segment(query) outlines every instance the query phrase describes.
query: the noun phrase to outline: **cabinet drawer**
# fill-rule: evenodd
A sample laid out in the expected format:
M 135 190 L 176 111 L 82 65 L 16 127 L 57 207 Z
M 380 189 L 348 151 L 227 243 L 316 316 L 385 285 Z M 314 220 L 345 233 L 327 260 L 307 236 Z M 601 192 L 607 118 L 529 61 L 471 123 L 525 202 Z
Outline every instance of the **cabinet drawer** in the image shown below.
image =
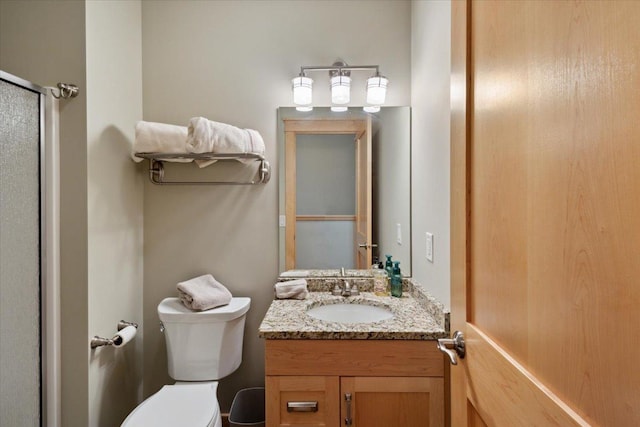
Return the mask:
M 265 385 L 267 398 L 266 405 L 266 415 L 267 427 L 293 426 L 317 427 L 326 427 L 339 425 L 340 410 L 339 393 L 339 377 L 335 376 L 267 376 Z
M 435 341 L 405 340 L 266 340 L 265 365 L 266 375 L 300 375 L 401 376 L 442 377 L 444 373 L 444 359 L 442 354 L 437 348 Z

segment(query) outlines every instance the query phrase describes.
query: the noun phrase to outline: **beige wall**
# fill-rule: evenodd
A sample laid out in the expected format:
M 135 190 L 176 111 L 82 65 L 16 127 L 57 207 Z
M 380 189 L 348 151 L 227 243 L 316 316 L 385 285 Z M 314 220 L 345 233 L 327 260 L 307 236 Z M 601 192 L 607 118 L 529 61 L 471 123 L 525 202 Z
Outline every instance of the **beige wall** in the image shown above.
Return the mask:
M 86 5 L 87 96 L 88 276 L 88 293 L 89 333 L 109 337 L 115 334 L 117 322 L 121 319 L 140 323 L 139 333 L 131 343 L 122 348 L 105 347 L 89 352 L 89 426 L 115 426 L 120 424 L 142 397 L 142 355 L 144 326 L 142 320 L 142 236 L 143 174 L 141 168 L 135 167 L 129 156 L 134 136 L 134 125 L 142 116 L 141 5 L 139 1 L 88 1 Z
M 76 83 L 80 89 L 78 98 L 60 102 L 61 274 L 61 318 L 62 426 L 118 425 L 141 398 L 141 375 L 142 347 L 141 336 L 135 343 L 116 352 L 106 348 L 90 352 L 88 341 L 93 334 L 112 336 L 120 318 L 142 322 L 142 173 L 127 157 L 133 136 L 133 126 L 142 116 L 141 51 L 141 11 L 139 2 L 105 2 L 52 1 L 32 2 L 1 0 L 0 5 L 0 69 L 42 85 L 54 85 L 58 82 Z
M 450 2 L 440 1 L 412 1 L 411 63 L 412 147 L 412 256 L 413 278 L 428 286 L 429 291 L 446 306 L 450 307 L 450 223 L 449 180 L 450 80 L 450 44 L 451 10 Z M 434 233 L 434 258 L 433 263 L 426 260 L 425 232 Z
M 242 1 L 190 2 L 146 1 L 142 4 L 143 34 L 143 103 L 145 120 L 184 124 L 193 116 L 201 115 L 212 119 L 258 130 L 264 137 L 267 149 L 266 155 L 273 166 L 274 176 L 268 184 L 250 187 L 213 186 L 195 187 L 158 187 L 146 182 L 144 192 L 144 321 L 146 325 L 157 325 L 156 307 L 162 298 L 175 295 L 176 282 L 204 273 L 211 273 L 231 290 L 234 295 L 252 297 L 252 306 L 246 323 L 244 359 L 238 371 L 220 383 L 219 396 L 222 409 L 227 410 L 237 389 L 264 384 L 263 342 L 257 338 L 257 328 L 273 297 L 272 287 L 278 272 L 277 169 L 276 145 L 277 106 L 292 106 L 290 82 L 302 65 L 330 64 L 338 57 L 352 64 L 378 64 L 391 81 L 387 105 L 408 105 L 410 100 L 410 3 L 402 1 L 341 2 L 336 14 L 336 2 L 314 1 Z M 170 381 L 167 372 L 164 340 L 157 328 L 146 327 L 144 347 L 144 395 L 148 395 Z M 320 104 L 329 105 L 328 79 L 321 73 L 316 76 L 315 99 Z M 353 91 L 353 103 L 363 104 L 365 73 Z
M 61 312 L 62 425 L 84 427 L 88 424 L 87 366 L 88 362 L 87 253 L 87 153 L 85 61 L 85 3 L 76 1 L 34 2 L 1 0 L 0 5 L 0 69 L 43 86 L 54 85 L 58 82 L 67 82 L 76 84 L 81 88 L 79 96 L 73 100 L 60 102 L 60 236 Z

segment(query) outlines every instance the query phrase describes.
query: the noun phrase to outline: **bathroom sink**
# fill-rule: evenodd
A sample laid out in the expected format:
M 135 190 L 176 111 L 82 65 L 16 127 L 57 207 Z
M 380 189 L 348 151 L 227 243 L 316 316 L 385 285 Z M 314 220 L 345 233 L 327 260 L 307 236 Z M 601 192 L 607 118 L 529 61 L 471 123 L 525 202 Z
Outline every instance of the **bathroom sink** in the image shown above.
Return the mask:
M 312 317 L 319 320 L 332 322 L 345 323 L 371 323 L 389 319 L 393 317 L 393 313 L 389 309 L 384 307 L 360 304 L 354 304 L 336 303 L 317 306 L 307 310 L 307 314 Z

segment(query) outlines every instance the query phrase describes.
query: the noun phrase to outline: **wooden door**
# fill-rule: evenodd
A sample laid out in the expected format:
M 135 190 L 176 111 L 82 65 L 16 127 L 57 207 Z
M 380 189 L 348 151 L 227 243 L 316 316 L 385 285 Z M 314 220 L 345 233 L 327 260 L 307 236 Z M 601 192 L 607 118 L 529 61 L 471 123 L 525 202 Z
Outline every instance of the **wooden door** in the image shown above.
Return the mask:
M 367 117 L 363 131 L 356 135 L 355 141 L 356 147 L 356 219 L 355 234 L 356 268 L 361 269 L 367 269 L 371 267 L 372 263 L 372 150 L 371 120 Z
M 486 1 L 453 1 L 452 12 L 452 93 L 463 94 L 452 98 L 452 193 L 452 327 L 465 333 L 466 357 L 451 369 L 452 425 L 523 426 L 567 426 L 571 425 L 640 426 L 640 370 L 633 364 L 640 359 L 640 261 L 640 1 Z
M 444 425 L 444 381 L 442 377 L 342 377 L 340 390 L 341 408 L 341 420 L 351 419 L 351 427 L 440 427 Z

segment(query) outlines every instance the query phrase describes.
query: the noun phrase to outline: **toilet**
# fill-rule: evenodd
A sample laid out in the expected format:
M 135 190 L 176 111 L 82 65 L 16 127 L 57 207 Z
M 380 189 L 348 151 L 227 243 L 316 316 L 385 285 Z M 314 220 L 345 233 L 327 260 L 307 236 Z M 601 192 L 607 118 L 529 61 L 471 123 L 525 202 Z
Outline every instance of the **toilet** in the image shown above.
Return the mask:
M 122 427 L 176 427 L 180 426 L 199 427 L 221 427 L 222 423 L 217 396 L 218 380 L 234 372 L 241 364 L 245 318 L 250 306 L 250 297 L 234 297 L 228 305 L 200 312 L 193 311 L 187 308 L 176 298 L 165 298 L 158 306 L 158 311 L 165 337 L 168 361 L 168 373 L 177 382 L 173 385 L 166 385 L 135 408 L 123 422 Z

